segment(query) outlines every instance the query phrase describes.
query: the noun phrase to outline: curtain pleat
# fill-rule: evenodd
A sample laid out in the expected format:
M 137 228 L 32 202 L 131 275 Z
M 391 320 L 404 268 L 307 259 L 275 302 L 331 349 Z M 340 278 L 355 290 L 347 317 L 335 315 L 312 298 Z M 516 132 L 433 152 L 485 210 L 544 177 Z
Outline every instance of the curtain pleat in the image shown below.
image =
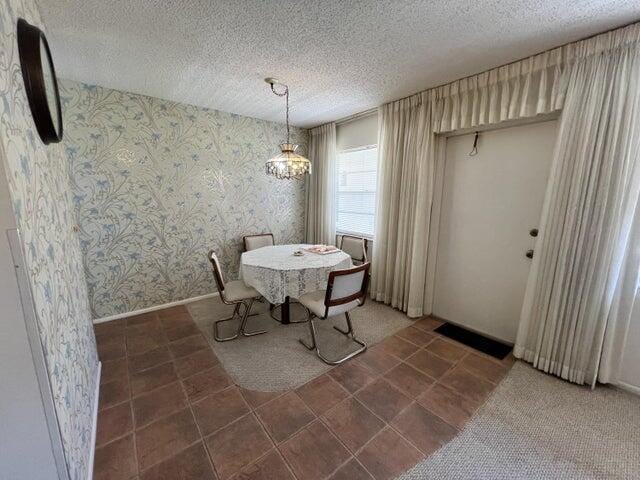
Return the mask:
M 376 245 L 372 271 L 371 297 L 407 312 L 410 317 L 422 316 L 425 290 L 427 253 L 434 174 L 433 163 L 428 160 L 433 154 L 435 144 L 433 136 L 431 102 L 425 101 L 418 95 L 381 107 L 382 128 L 379 133 L 379 172 L 377 216 Z
M 601 379 L 610 377 L 617 362 L 618 344 L 624 338 L 637 283 L 640 252 L 630 253 L 639 223 L 631 221 L 637 211 L 639 190 L 638 155 L 639 117 L 637 99 L 639 92 L 638 51 L 640 23 L 567 45 L 385 105 L 380 108 L 378 204 L 371 296 L 407 312 L 411 317 L 430 313 L 433 283 L 426 275 L 436 239 L 430 234 L 436 165 L 436 134 L 563 111 L 543 212 L 543 220 L 528 284 L 515 353 L 541 369 L 578 383 L 593 381 L 600 364 L 608 371 Z
M 309 130 L 309 158 L 312 163 L 312 174 L 307 176 L 306 201 L 306 242 L 314 244 L 323 244 L 330 245 L 335 244 L 335 179 L 336 157 L 336 123 L 329 123 Z
M 439 133 L 497 123 L 504 121 L 550 113 L 561 108 L 563 98 L 559 86 L 562 82 L 562 72 L 561 65 L 564 54 L 562 47 L 508 65 L 459 80 L 432 90 L 432 94 L 436 99 L 434 131 Z
M 640 37 L 638 28 L 628 28 L 592 39 L 572 49 L 574 56 L 567 66 L 567 90 L 536 251 L 522 313 L 514 354 L 540 369 L 576 383 L 594 383 L 602 359 L 605 366 L 616 363 L 622 346 L 606 338 L 610 335 L 619 339 L 628 326 L 640 269 L 636 245 L 631 241 L 638 226 L 634 221 L 639 207 L 640 181 Z

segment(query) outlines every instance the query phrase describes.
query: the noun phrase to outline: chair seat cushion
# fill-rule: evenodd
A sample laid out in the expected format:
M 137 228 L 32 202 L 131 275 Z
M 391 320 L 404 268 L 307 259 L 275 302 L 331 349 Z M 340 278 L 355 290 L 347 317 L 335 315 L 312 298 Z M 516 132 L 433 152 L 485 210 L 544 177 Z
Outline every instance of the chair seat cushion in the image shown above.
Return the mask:
M 235 302 L 248 299 L 260 297 L 260 295 L 258 291 L 251 287 L 246 285 L 243 281 L 239 280 L 235 280 L 237 281 L 232 281 L 225 284 L 224 292 L 223 292 L 225 300 L 231 302 Z
M 326 309 L 324 302 L 326 294 L 326 290 L 321 290 L 302 295 L 299 299 L 299 302 L 319 318 L 324 318 Z M 330 307 L 327 317 L 330 317 L 342 314 L 351 310 L 359 305 L 359 300 L 355 300 L 345 304 Z

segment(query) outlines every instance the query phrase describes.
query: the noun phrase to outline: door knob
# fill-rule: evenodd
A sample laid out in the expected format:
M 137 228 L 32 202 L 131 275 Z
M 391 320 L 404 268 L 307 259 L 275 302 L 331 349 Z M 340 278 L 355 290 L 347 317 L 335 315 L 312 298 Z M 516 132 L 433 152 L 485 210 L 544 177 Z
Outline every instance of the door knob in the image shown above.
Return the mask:
M 532 259 L 534 255 L 534 251 L 533 249 L 529 249 L 525 254 L 527 258 Z

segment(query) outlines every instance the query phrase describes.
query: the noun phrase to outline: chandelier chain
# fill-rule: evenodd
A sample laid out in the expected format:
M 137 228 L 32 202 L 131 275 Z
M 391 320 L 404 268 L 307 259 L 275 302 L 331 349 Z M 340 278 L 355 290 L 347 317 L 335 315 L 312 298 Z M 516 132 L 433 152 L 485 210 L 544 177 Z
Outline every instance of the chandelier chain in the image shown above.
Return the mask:
M 270 159 L 265 163 L 266 173 L 274 176 L 279 179 L 291 179 L 302 180 L 312 172 L 312 165 L 309 159 L 295 152 L 299 145 L 290 143 L 289 106 L 289 87 L 273 78 L 267 78 L 265 79 L 270 85 L 272 93 L 279 97 L 285 97 L 286 103 L 286 117 L 287 137 L 286 142 L 279 145 L 281 153 Z
M 274 83 L 271 83 L 271 89 L 274 94 L 280 97 L 285 97 L 286 105 L 286 120 L 287 138 L 286 143 L 290 143 L 290 137 L 289 116 L 289 89 L 287 85 L 281 84 L 280 85 L 284 86 L 284 91 L 280 93 L 276 91 Z

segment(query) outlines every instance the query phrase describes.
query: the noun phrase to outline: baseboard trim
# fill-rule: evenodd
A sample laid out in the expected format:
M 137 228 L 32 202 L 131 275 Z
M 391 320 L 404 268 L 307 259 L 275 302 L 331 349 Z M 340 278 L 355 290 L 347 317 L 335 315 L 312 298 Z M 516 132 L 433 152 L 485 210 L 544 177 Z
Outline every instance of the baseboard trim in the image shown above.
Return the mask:
M 622 382 L 619 381 L 613 384 L 620 389 L 624 390 L 628 392 L 636 395 L 640 395 L 640 386 L 637 386 Z
M 95 452 L 95 448 L 97 436 L 97 423 L 98 417 L 99 395 L 102 363 L 98 362 L 94 397 L 93 414 L 93 419 L 90 449 L 90 455 L 88 465 L 89 468 L 87 474 L 88 480 L 93 480 L 93 475 Z
M 154 306 L 114 315 L 93 320 L 94 325 L 95 324 L 101 323 L 128 317 L 151 312 L 163 309 L 186 304 L 205 299 L 219 296 L 219 292 L 214 292 L 214 293 L 198 296 Z

